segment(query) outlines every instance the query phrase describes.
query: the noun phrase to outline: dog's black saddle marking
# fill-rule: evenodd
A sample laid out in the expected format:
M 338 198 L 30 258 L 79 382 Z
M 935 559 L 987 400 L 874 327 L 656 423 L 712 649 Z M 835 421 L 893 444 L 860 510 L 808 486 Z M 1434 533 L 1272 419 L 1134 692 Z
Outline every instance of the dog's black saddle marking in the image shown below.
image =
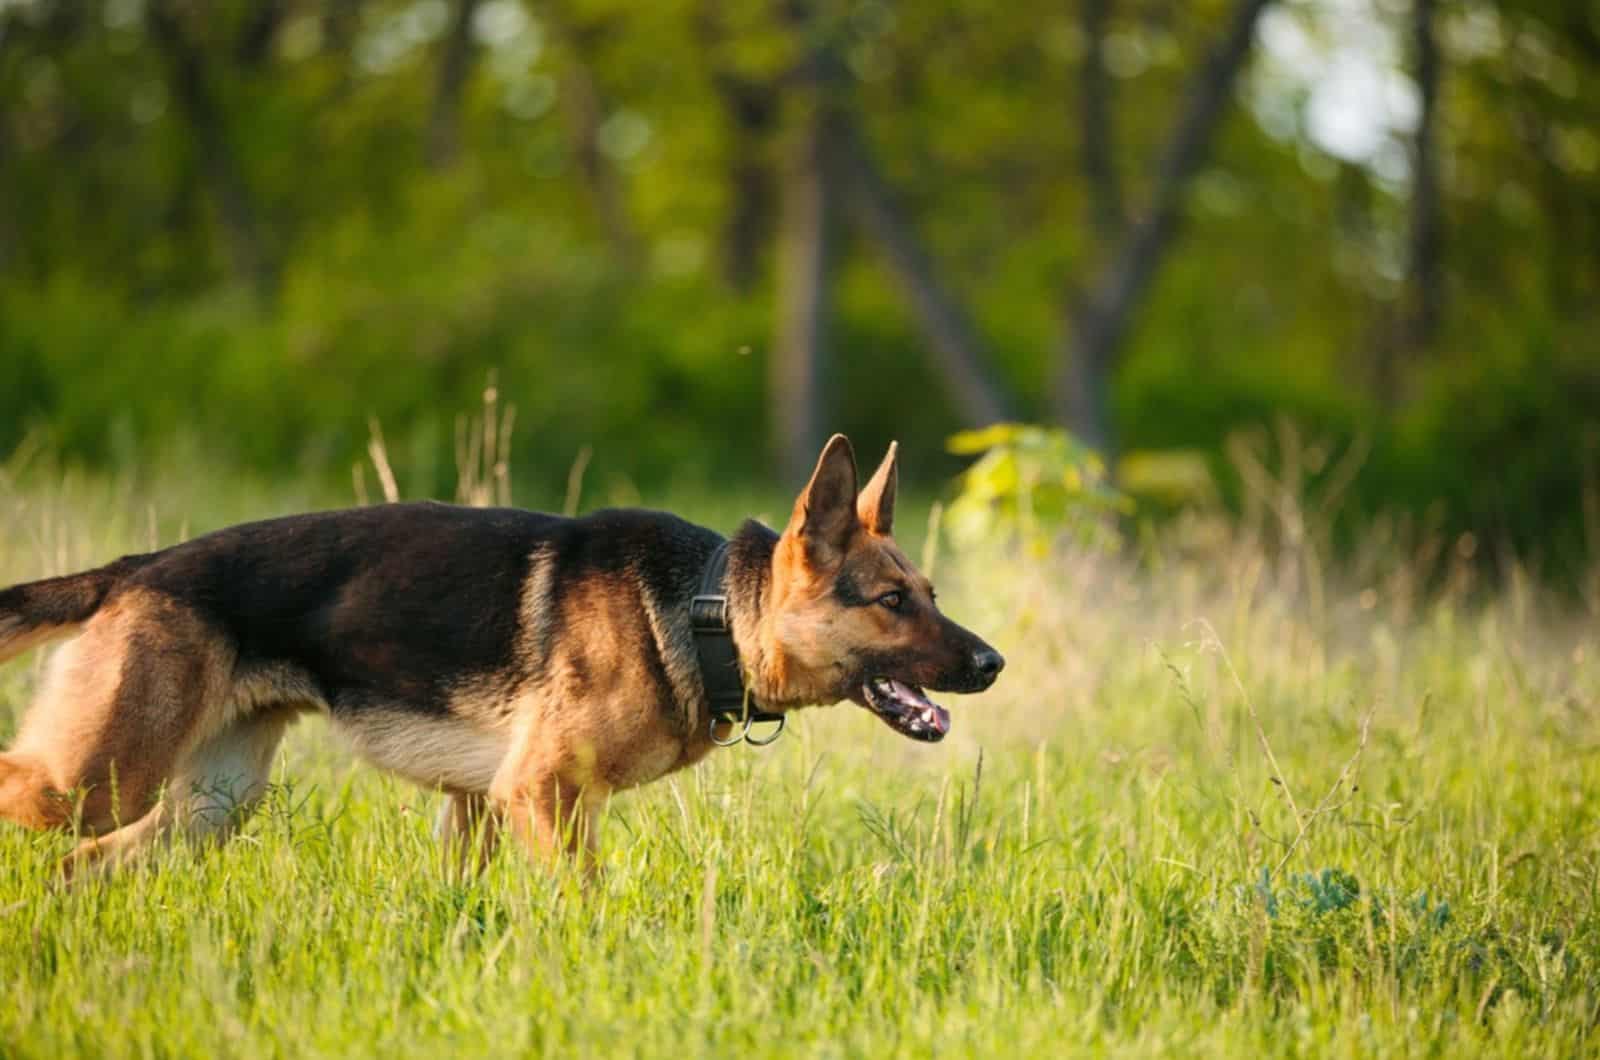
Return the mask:
M 761 711 L 748 702 L 737 648 L 732 638 L 727 596 L 724 589 L 729 543 L 722 542 L 705 566 L 699 590 L 692 600 L 690 608 L 691 626 L 713 728 L 722 721 L 734 726 L 737 735 L 730 742 L 748 739 L 750 724 L 770 722 L 783 723 L 784 715 Z M 748 740 L 759 744 L 768 741 Z

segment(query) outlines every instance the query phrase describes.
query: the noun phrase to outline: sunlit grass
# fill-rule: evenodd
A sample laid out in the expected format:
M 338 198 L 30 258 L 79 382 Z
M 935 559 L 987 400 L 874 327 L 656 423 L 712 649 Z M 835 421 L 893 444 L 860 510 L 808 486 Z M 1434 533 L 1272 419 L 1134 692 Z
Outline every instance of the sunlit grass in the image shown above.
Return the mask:
M 1128 557 L 1070 553 L 1031 561 L 940 555 L 941 600 L 1005 651 L 1011 665 L 992 693 L 954 702 L 955 733 L 937 747 L 909 743 L 852 706 L 807 712 L 773 748 L 721 751 L 698 770 L 614 800 L 603 825 L 605 876 L 588 890 L 504 852 L 480 879 L 452 879 L 430 838 L 434 797 L 349 760 L 321 720 L 302 722 L 287 745 L 268 806 L 223 849 L 166 849 L 137 870 L 62 892 L 51 881 L 65 839 L 0 828 L 0 1055 L 579 1055 L 1175 1053 L 1572 1055 L 1587 1051 L 1599 1008 L 1600 622 L 1525 584 L 1422 596 L 1398 559 L 1341 577 L 1304 557 L 1190 525 Z M 229 518 L 308 503 L 294 493 L 245 495 L 200 473 L 174 495 L 89 478 L 11 482 L 0 502 L 0 583 L 32 577 L 176 539 L 184 520 L 213 525 L 207 495 L 230 496 Z M 0 735 L 8 738 L 38 676 L 37 658 L 0 671 Z M 723 529 L 759 501 L 644 498 Z

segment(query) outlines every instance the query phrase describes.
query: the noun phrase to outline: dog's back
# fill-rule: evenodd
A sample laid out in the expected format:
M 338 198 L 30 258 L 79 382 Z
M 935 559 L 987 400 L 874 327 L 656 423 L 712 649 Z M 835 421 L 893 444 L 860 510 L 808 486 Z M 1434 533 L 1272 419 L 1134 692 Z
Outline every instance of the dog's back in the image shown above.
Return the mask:
M 444 693 L 461 679 L 502 669 L 512 659 L 522 625 L 540 626 L 556 605 L 555 594 L 603 579 L 609 591 L 630 588 L 653 605 L 686 596 L 720 536 L 666 513 L 609 509 L 576 519 L 517 509 L 479 509 L 424 502 L 291 516 L 232 527 L 156 553 L 124 558 L 97 570 L 0 590 L 0 660 L 44 642 L 75 633 L 101 609 L 116 607 L 123 598 L 152 594 L 191 613 L 237 653 L 240 673 L 292 666 L 300 669 L 330 710 L 355 710 L 378 703 L 418 710 L 441 709 Z
M 572 523 L 559 517 L 508 509 L 475 509 L 420 503 L 294 516 L 230 528 L 158 554 L 112 591 L 110 603 L 121 593 L 153 593 L 187 607 L 238 653 L 237 668 L 243 681 L 290 674 L 308 689 L 308 699 L 335 711 L 375 705 L 421 710 L 441 710 L 448 686 L 465 676 L 505 665 L 512 651 L 526 579 L 534 553 Z

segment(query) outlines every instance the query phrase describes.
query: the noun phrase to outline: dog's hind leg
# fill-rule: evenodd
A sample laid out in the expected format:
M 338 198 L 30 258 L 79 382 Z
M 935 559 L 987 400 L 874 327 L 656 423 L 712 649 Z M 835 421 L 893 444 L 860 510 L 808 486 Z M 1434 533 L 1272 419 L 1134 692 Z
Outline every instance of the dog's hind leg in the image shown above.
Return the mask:
M 53 788 L 49 772 L 44 763 L 34 756 L 16 753 L 0 753 L 0 817 L 32 829 L 45 829 L 70 825 L 73 810 L 71 798 Z
M 188 752 L 225 724 L 233 658 L 231 646 L 191 612 L 153 594 L 128 593 L 108 603 L 54 659 L 46 681 L 0 771 L 0 816 L 32 827 L 75 826 L 87 834 L 103 834 L 144 819 Z
M 235 721 L 185 754 L 160 802 L 143 817 L 108 834 L 83 840 L 63 864 L 63 872 L 70 877 L 91 866 L 108 867 L 124 862 L 156 842 L 182 834 L 192 839 L 221 842 L 245 823 L 268 790 L 272 762 L 285 729 L 295 714 L 289 709 L 268 709 Z
M 84 839 L 60 863 L 61 875 L 70 882 L 82 877 L 87 870 L 94 868 L 109 869 L 123 862 L 162 835 L 170 824 L 170 811 L 166 805 L 159 803 L 138 820 L 103 834 Z
M 179 768 L 168 793 L 178 819 L 174 821 L 188 836 L 221 842 L 247 821 L 268 790 L 272 764 L 285 730 L 297 714 L 293 708 L 275 708 L 258 711 L 236 721 L 191 751 Z
M 447 869 L 462 876 L 484 870 L 497 847 L 501 824 L 499 812 L 484 793 L 448 793 L 438 816 L 435 831 L 445 850 Z

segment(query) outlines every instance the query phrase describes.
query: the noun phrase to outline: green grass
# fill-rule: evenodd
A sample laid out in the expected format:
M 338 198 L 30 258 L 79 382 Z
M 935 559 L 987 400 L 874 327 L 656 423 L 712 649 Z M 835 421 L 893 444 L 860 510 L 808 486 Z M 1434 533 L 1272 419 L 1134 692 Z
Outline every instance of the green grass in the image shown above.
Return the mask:
M 320 720 L 302 722 L 287 745 L 269 806 L 222 849 L 169 848 L 134 870 L 62 892 L 51 881 L 65 839 L 0 828 L 0 1056 L 676 1055 L 1167 1054 L 1590 1054 L 1600 1005 L 1600 718 L 1600 622 L 1514 580 L 1498 591 L 1471 585 L 1464 567 L 1424 600 L 1415 567 L 1384 556 L 1330 577 L 1307 551 L 1269 554 L 1228 530 L 1165 536 L 1139 560 L 1072 553 L 1024 563 L 941 556 L 937 572 L 946 606 L 1005 650 L 1011 666 L 991 694 L 953 701 L 956 731 L 940 746 L 912 745 L 852 706 L 809 712 L 771 749 L 722 751 L 696 770 L 614 800 L 603 823 L 604 877 L 588 890 L 503 852 L 480 879 L 452 880 L 430 838 L 434 797 L 353 762 Z M 297 494 L 250 494 L 201 476 L 147 507 L 136 488 L 75 478 L 0 491 L 0 583 L 84 564 L 219 518 L 212 487 L 231 498 L 224 510 L 293 508 Z M 34 657 L 0 671 L 0 738 L 12 733 L 43 662 Z M 738 504 L 676 506 L 721 527 Z

